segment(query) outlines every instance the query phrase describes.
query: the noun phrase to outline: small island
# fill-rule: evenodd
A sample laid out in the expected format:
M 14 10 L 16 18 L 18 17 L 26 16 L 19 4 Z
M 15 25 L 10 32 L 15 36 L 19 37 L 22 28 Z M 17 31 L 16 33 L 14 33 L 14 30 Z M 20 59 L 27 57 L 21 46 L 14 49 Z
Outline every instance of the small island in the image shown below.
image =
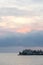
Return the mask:
M 21 52 L 19 52 L 19 55 L 43 55 L 43 51 L 41 50 L 36 50 L 26 49 Z

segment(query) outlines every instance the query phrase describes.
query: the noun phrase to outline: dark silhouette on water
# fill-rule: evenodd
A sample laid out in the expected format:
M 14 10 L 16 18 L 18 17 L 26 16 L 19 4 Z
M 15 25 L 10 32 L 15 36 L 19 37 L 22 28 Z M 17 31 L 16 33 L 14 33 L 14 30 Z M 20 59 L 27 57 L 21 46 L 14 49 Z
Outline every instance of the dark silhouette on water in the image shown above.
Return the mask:
M 21 52 L 19 52 L 19 55 L 43 55 L 43 51 L 41 50 L 36 50 L 26 49 Z

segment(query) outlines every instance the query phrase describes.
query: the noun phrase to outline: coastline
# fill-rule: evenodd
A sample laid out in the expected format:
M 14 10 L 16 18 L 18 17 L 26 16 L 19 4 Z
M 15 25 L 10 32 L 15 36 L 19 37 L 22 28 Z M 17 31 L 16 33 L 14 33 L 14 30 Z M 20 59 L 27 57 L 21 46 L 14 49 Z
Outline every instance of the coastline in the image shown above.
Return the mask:
M 18 55 L 19 55 L 23 56 L 21 55 L 25 56 L 23 55 L 27 56 L 28 54 L 29 56 L 33 55 L 31 56 L 36 55 L 43 55 L 43 51 L 41 50 L 36 50 L 27 49 L 23 50 L 21 53 L 20 51 Z

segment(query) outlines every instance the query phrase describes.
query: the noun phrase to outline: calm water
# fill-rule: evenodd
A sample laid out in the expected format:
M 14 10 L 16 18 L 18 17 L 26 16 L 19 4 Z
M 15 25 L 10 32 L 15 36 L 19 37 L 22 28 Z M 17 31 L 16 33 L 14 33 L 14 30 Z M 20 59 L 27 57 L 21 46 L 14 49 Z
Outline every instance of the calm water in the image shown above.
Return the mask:
M 43 65 L 43 56 L 17 56 L 17 54 L 13 53 L 0 53 L 0 65 Z

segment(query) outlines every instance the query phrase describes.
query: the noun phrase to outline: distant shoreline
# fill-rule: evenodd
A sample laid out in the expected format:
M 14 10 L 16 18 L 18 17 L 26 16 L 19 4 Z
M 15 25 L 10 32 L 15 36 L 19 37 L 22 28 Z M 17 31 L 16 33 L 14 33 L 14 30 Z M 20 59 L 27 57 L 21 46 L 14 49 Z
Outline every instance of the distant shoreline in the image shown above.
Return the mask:
M 27 56 L 26 55 L 32 56 L 30 55 L 43 55 L 43 51 L 41 50 L 36 50 L 26 49 L 21 52 L 19 52 L 19 55 L 25 56 L 23 55 Z

